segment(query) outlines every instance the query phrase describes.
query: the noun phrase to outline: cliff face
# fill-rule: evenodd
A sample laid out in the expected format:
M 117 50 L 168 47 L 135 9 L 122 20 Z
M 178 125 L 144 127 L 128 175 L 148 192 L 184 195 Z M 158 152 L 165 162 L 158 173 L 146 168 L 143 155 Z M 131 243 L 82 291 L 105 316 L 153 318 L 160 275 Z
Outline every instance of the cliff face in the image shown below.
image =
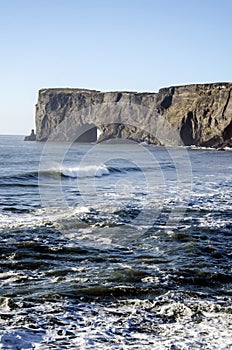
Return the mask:
M 158 93 L 114 92 L 102 92 L 93 90 L 77 89 L 46 89 L 40 90 L 36 110 L 36 141 L 46 141 L 53 133 L 53 139 L 70 141 L 76 139 L 80 141 L 96 141 L 96 126 L 100 132 L 99 141 L 118 137 L 132 139 L 139 142 L 144 141 L 151 143 L 165 145 L 174 145 L 181 144 L 181 140 L 186 145 L 191 145 L 211 147 L 232 147 L 232 83 L 214 83 L 212 84 L 198 84 L 166 88 L 161 89 Z

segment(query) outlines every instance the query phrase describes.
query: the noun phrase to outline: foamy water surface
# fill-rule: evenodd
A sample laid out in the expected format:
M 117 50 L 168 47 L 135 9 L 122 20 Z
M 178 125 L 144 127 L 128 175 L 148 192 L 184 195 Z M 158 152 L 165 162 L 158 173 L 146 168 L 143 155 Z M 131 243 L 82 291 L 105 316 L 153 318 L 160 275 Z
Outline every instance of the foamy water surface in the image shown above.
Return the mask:
M 1 238 L 0 283 L 1 287 L 0 306 L 0 349 L 211 349 L 232 349 L 232 318 L 231 297 L 232 285 L 231 262 L 232 234 L 231 219 L 232 207 L 231 150 L 223 152 L 204 149 L 166 149 L 159 147 L 129 144 L 125 145 L 103 145 L 95 150 L 92 144 L 74 144 L 66 151 L 61 164 L 62 145 L 54 145 L 43 156 L 44 144 L 22 142 L 22 137 L 0 136 L 1 173 L 0 178 L 0 232 Z

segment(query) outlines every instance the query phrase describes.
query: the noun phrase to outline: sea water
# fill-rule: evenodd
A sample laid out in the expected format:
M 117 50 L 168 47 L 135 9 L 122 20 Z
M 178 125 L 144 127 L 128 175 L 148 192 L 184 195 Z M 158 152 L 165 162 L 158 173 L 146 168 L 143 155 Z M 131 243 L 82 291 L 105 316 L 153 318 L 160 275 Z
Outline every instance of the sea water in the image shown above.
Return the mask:
M 211 349 L 232 349 L 232 277 L 231 270 L 232 226 L 231 222 L 232 206 L 232 154 L 230 150 L 224 152 L 206 149 L 166 148 L 131 143 L 121 144 L 49 144 L 23 141 L 23 136 L 0 136 L 0 251 L 1 255 L 0 266 L 0 349 Z

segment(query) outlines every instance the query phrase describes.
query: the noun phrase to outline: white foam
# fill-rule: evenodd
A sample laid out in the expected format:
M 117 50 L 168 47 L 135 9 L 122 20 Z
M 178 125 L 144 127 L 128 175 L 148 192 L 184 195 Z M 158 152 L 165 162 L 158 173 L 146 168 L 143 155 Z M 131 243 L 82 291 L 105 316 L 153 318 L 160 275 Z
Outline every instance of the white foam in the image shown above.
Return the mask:
M 199 150 L 213 151 L 217 151 L 219 149 L 212 147 L 207 147 L 201 146 L 192 145 L 188 146 L 184 146 L 186 149 Z
M 12 315 L 10 325 L 6 325 L 5 331 L 0 330 L 0 349 L 42 349 L 55 347 L 64 349 L 73 348 L 84 350 L 96 349 L 100 350 L 104 349 L 108 350 L 121 348 L 127 350 L 142 348 L 149 350 L 158 349 L 162 350 L 174 348 L 183 349 L 206 349 L 211 350 L 230 349 L 232 344 L 230 327 L 231 317 L 220 305 L 194 300 L 174 301 L 168 293 L 153 301 L 133 299 L 117 302 L 111 302 L 106 305 L 94 302 L 90 303 L 79 303 L 78 307 L 69 304 L 65 301 L 55 303 L 49 302 L 35 306 L 28 310 L 16 309 Z M 28 322 L 30 318 L 35 319 L 36 330 L 32 330 Z M 196 306 L 200 309 L 200 320 L 194 321 Z M 30 317 L 27 316 L 30 311 Z
M 110 173 L 108 169 L 105 165 L 100 165 L 102 166 L 95 166 L 75 167 L 65 167 L 61 169 L 61 173 L 65 176 L 71 177 L 74 178 L 95 177 L 100 177 L 104 175 L 109 175 Z

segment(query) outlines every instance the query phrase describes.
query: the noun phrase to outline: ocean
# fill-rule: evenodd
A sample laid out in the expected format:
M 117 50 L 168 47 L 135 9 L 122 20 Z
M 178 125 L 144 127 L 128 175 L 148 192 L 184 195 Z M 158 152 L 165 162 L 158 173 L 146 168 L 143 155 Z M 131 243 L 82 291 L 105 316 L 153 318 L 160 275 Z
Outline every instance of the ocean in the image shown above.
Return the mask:
M 232 349 L 232 278 L 231 269 L 232 247 L 232 150 L 220 151 L 210 149 L 158 147 L 133 143 L 71 144 L 24 142 L 22 136 L 11 136 L 1 135 L 0 140 L 0 251 L 1 255 L 0 266 L 0 349 L 136 349 L 149 350 L 168 349 L 172 350 L 193 349 Z

